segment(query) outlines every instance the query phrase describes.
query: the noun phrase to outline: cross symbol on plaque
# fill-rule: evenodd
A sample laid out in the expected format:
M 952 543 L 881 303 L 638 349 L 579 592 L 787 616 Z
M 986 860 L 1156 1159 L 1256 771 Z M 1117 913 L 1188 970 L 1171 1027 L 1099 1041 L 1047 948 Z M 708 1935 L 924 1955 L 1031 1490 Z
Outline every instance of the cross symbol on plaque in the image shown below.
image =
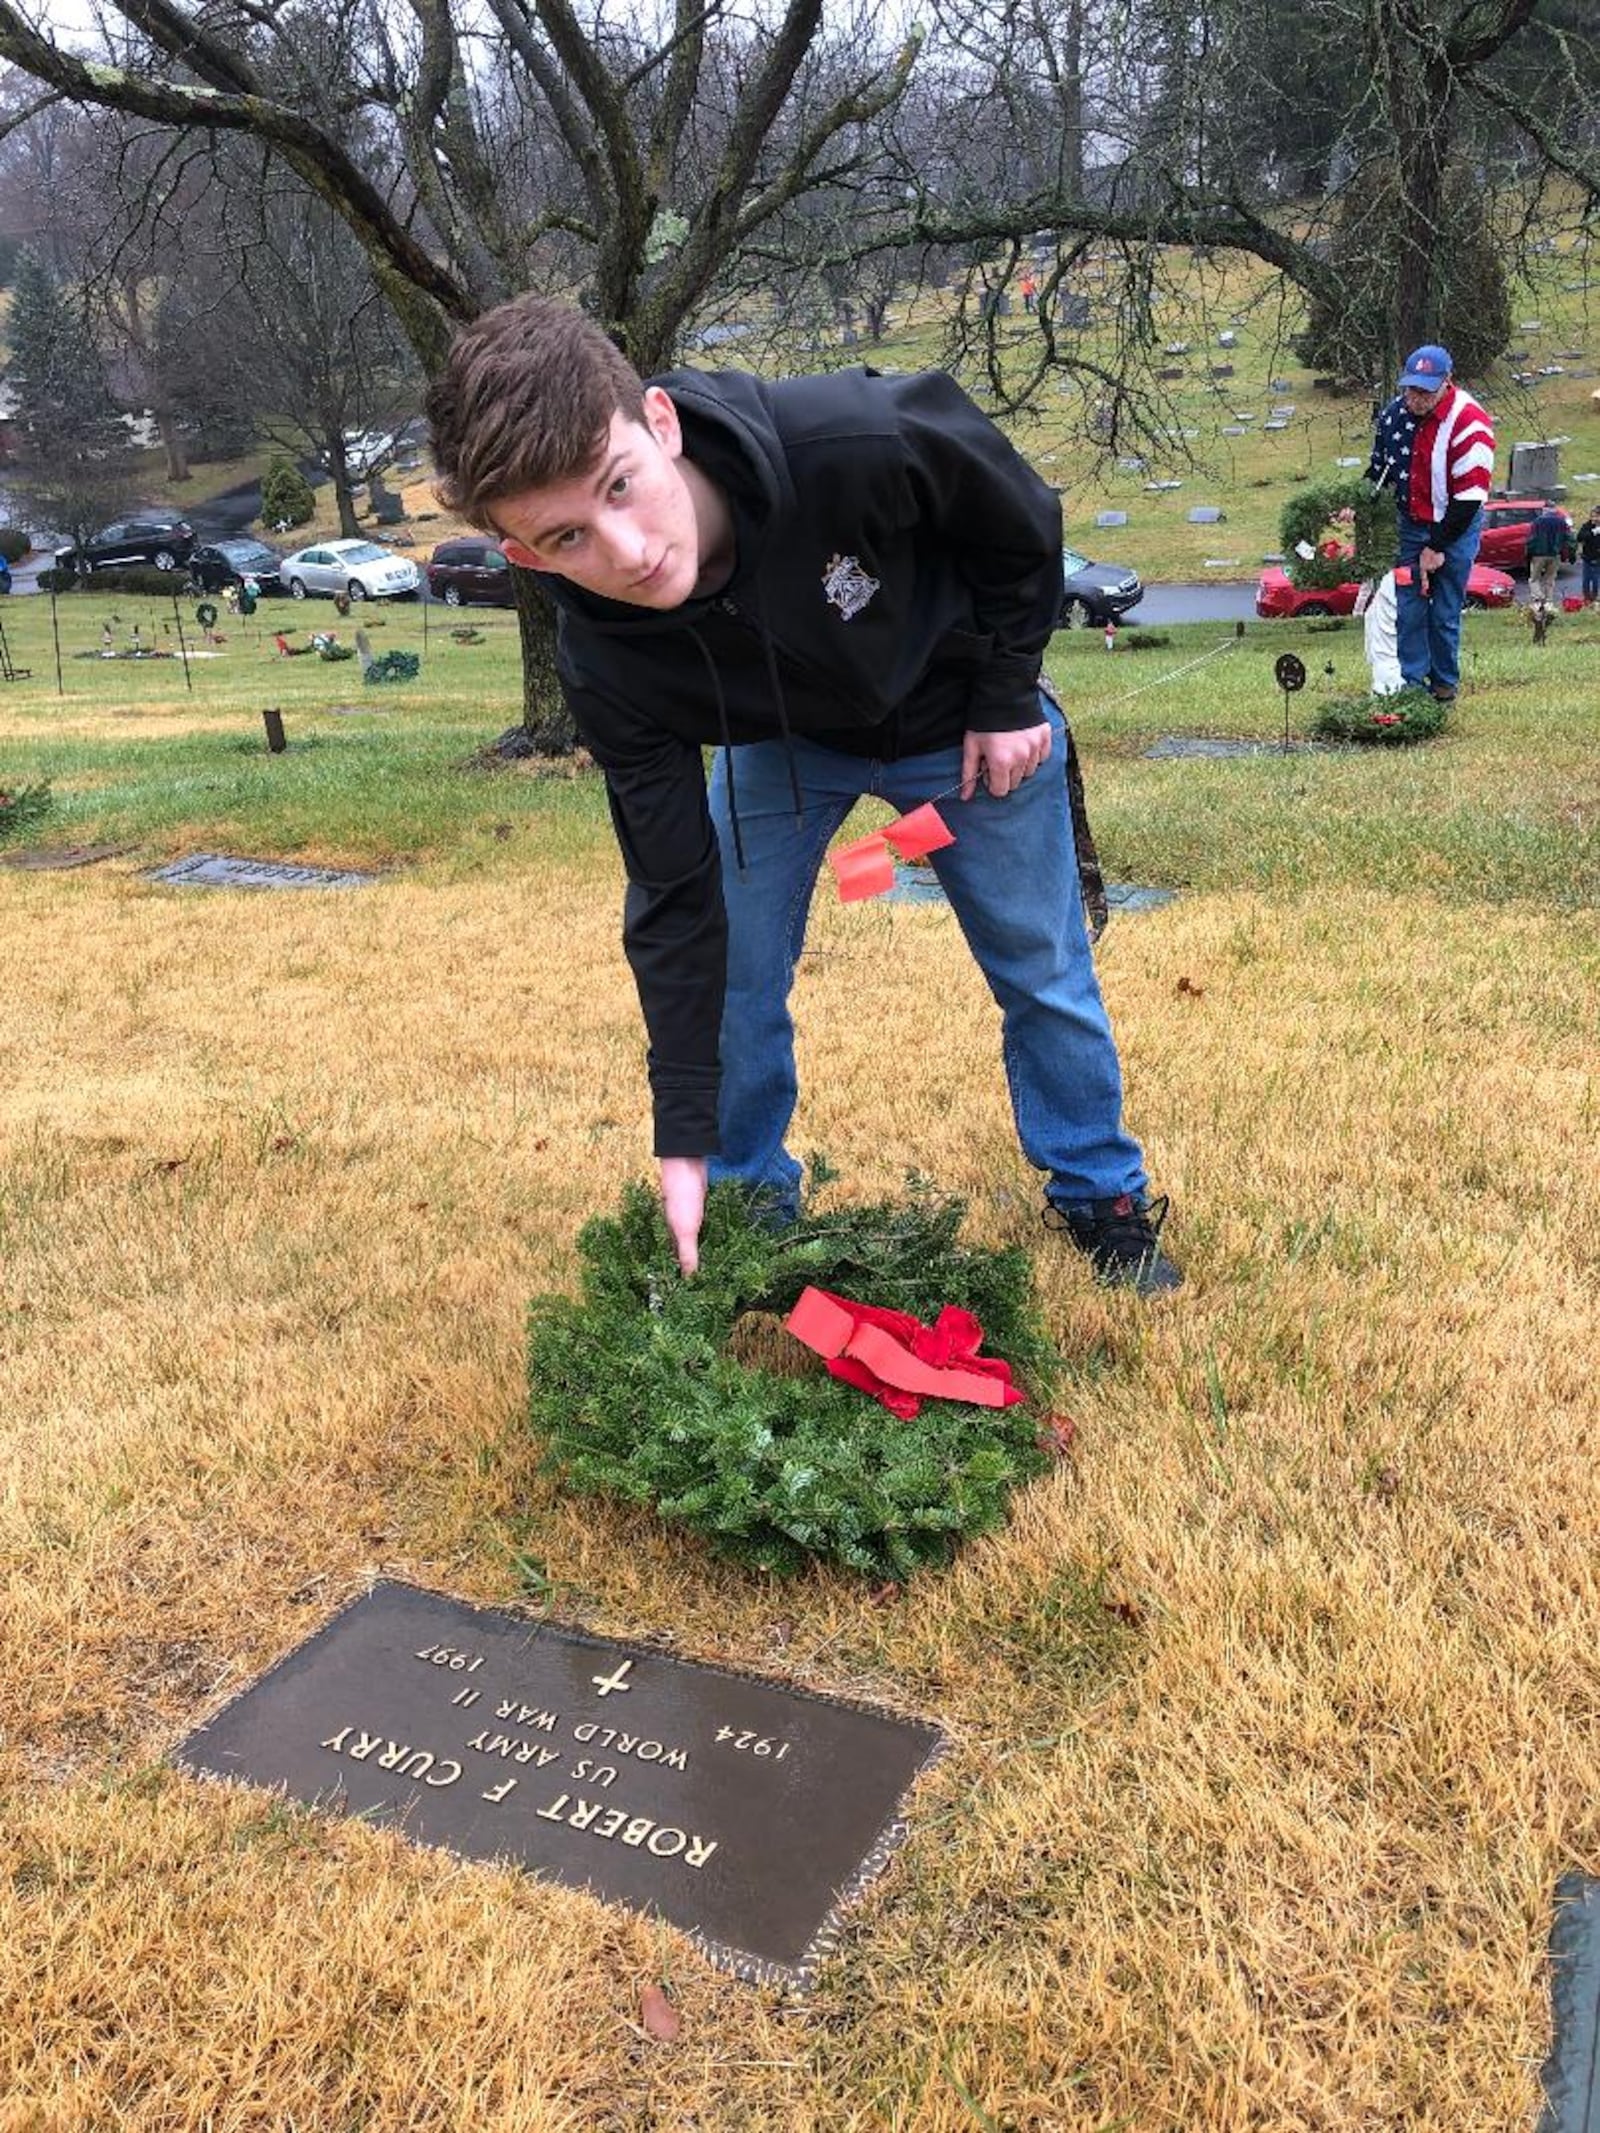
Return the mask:
M 593 1682 L 602 1698 L 613 1690 L 627 1692 L 632 1686 L 623 1677 L 631 1667 L 632 1661 L 625 1659 L 620 1662 L 612 1675 L 591 1677 Z

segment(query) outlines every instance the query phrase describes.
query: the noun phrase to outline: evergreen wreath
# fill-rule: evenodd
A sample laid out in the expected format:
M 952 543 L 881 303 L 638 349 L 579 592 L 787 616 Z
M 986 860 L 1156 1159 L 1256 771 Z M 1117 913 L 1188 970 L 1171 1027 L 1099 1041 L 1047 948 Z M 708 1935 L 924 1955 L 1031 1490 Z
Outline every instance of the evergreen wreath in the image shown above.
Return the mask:
M 414 652 L 393 648 L 373 658 L 364 668 L 363 678 L 366 683 L 375 685 L 393 682 L 401 682 L 416 678 L 420 671 L 420 655 Z
M 1338 741 L 1389 746 L 1409 745 L 1432 738 L 1443 730 L 1448 720 L 1448 707 L 1422 688 L 1407 688 L 1393 694 L 1334 699 L 1318 710 L 1313 729 L 1320 738 Z
M 1394 565 L 1399 548 L 1394 497 L 1388 489 L 1377 489 L 1364 480 L 1347 480 L 1308 487 L 1284 505 L 1280 521 L 1280 541 L 1286 574 L 1298 590 L 1330 590 L 1348 583 L 1379 579 Z M 1345 510 L 1351 513 L 1347 541 L 1329 542 L 1328 527 Z M 1298 552 L 1303 545 L 1315 551 L 1309 559 Z M 1331 545 L 1337 547 L 1334 554 L 1324 552 Z
M 723 1185 L 709 1194 L 697 1275 L 679 1276 L 658 1197 L 640 1183 L 627 1188 L 618 1214 L 590 1222 L 581 1233 L 582 1296 L 538 1298 L 532 1307 L 529 1364 L 532 1429 L 546 1443 L 546 1464 L 575 1489 L 650 1506 L 739 1562 L 782 1575 L 822 1558 L 883 1582 L 948 1562 L 960 1540 L 1000 1524 L 1010 1491 L 1049 1465 L 1039 1437 L 1059 1368 L 1032 1294 L 1031 1266 L 1024 1252 L 962 1248 L 956 1236 L 965 1208 L 912 1180 L 906 1200 L 816 1213 L 809 1200 L 797 1225 L 763 1228 L 739 1188 Z M 835 1380 L 776 1324 L 810 1285 L 931 1320 L 947 1302 L 972 1310 L 985 1327 L 984 1351 L 1011 1362 L 1026 1403 L 996 1410 L 931 1398 L 914 1421 L 901 1421 L 864 1393 Z

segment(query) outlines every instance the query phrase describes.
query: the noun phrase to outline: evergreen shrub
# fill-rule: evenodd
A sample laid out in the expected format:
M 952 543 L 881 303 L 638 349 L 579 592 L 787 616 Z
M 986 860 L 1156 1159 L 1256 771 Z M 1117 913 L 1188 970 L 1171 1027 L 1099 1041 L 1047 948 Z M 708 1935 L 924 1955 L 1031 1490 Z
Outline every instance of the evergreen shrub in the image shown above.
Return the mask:
M 0 526 L 0 555 L 8 565 L 16 565 L 30 552 L 31 542 L 29 533 L 8 523 Z
M 271 461 L 262 482 L 261 522 L 269 529 L 298 527 L 309 522 L 315 514 L 315 496 L 310 484 L 297 466 L 287 456 L 279 455 Z
M 742 1564 L 785 1575 L 821 1559 L 882 1582 L 947 1563 L 961 1540 L 999 1525 L 1011 1490 L 1049 1464 L 1039 1439 L 1059 1368 L 1034 1299 L 1026 1254 L 964 1247 L 956 1241 L 964 1207 L 913 1185 L 903 1201 L 816 1212 L 809 1201 L 798 1224 L 775 1231 L 760 1226 L 737 1187 L 715 1187 L 708 1199 L 697 1275 L 679 1276 L 658 1197 L 642 1184 L 627 1189 L 618 1214 L 594 1220 L 581 1233 L 582 1295 L 538 1299 L 532 1307 L 529 1361 L 531 1428 L 545 1442 L 547 1463 L 571 1488 L 649 1507 Z M 1026 1402 L 998 1410 L 931 1398 L 914 1421 L 899 1420 L 866 1394 L 836 1380 L 778 1325 L 808 1285 L 932 1321 L 946 1303 L 973 1311 L 985 1329 L 983 1352 L 1009 1361 Z

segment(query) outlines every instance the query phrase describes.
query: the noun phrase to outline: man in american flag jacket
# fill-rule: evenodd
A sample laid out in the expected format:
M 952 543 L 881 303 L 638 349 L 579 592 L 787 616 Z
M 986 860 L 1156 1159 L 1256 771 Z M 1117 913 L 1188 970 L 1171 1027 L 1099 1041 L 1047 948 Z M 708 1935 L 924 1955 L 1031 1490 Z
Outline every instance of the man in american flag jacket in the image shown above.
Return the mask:
M 1494 464 L 1494 434 L 1489 414 L 1453 381 L 1451 356 L 1441 345 L 1424 345 L 1410 356 L 1399 379 L 1399 392 L 1379 412 L 1367 479 L 1394 492 L 1397 505 L 1401 564 L 1409 567 L 1410 583 L 1397 583 L 1397 634 L 1401 668 L 1406 685 L 1429 688 L 1436 699 L 1452 703 L 1459 687 L 1460 624 L 1469 573 L 1480 543 L 1483 504 L 1489 493 Z

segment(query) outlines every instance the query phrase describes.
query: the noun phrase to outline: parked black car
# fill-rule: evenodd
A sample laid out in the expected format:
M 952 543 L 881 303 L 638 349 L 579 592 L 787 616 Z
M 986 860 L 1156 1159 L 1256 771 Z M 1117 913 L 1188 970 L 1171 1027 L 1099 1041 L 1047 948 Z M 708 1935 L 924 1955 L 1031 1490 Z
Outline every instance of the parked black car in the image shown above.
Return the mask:
M 1138 575 L 1122 567 L 1094 563 L 1073 548 L 1063 547 L 1063 593 L 1059 626 L 1066 628 L 1082 626 L 1103 627 L 1108 620 L 1117 621 L 1141 601 L 1144 589 Z
M 494 541 L 483 537 L 463 537 L 442 542 L 436 547 L 425 571 L 430 597 L 456 607 L 471 604 L 489 604 L 511 608 L 515 603 L 510 567 Z
M 253 577 L 263 595 L 276 595 L 283 591 L 280 575 L 281 554 L 262 543 L 246 537 L 223 539 L 196 547 L 187 561 L 190 586 L 196 591 L 213 592 L 240 583 L 245 576 Z
M 66 548 L 56 551 L 57 567 L 81 571 L 149 564 L 164 570 L 177 569 L 187 562 L 196 544 L 192 527 L 183 519 L 153 512 L 138 514 L 110 524 L 91 535 L 81 548 Z

